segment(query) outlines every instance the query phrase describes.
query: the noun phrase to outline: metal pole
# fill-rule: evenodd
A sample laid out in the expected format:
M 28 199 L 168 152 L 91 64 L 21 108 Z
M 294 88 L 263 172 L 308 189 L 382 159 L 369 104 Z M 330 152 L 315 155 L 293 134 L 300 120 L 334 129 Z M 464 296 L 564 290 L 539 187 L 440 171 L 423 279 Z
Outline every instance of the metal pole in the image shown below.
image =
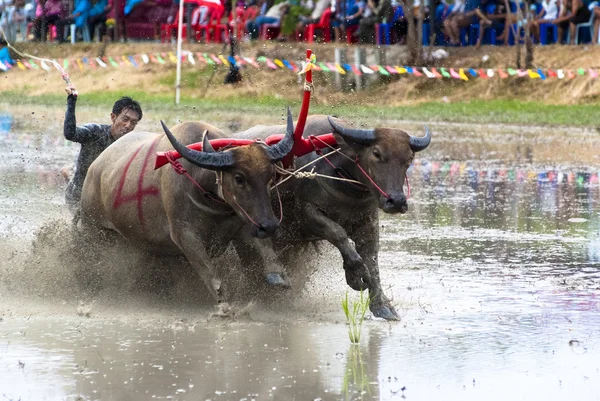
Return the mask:
M 361 68 L 361 63 L 362 65 L 365 61 L 365 50 L 358 47 L 356 47 L 354 52 L 355 64 L 356 67 L 359 71 Z M 355 74 L 356 84 L 356 91 L 359 91 L 364 88 L 364 80 L 362 75 Z
M 175 103 L 177 106 L 180 102 L 180 92 L 181 70 L 182 46 L 183 15 L 184 5 L 184 0 L 180 0 L 179 9 L 178 37 L 177 38 L 177 58 L 176 81 Z

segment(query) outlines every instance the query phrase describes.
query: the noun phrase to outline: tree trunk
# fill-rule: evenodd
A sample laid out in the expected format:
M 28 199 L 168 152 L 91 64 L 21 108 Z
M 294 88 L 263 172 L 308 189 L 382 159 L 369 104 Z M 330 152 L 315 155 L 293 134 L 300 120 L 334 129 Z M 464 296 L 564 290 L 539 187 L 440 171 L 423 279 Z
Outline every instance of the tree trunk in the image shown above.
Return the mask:
M 414 23 L 414 17 L 413 8 L 414 0 L 406 0 L 400 3 L 404 10 L 405 18 L 407 18 L 408 31 L 407 34 L 407 40 L 406 42 L 409 54 L 409 59 L 407 63 L 412 65 L 416 65 L 420 60 L 421 49 L 421 45 L 418 39 L 423 34 L 418 35 L 416 27 Z

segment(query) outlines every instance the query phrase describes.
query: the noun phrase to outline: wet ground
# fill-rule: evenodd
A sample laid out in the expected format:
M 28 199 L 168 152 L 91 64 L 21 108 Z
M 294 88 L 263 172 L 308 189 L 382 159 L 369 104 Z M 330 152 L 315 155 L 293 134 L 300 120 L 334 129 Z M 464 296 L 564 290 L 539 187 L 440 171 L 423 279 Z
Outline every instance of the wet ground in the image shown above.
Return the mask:
M 44 269 L 68 269 L 60 264 L 29 266 L 28 252 L 40 226 L 65 222 L 69 218 L 62 205 L 63 180 L 58 171 L 73 160 L 77 151 L 59 138 L 60 119 L 44 124 L 23 124 L 18 133 L 0 134 L 0 317 L 0 400 L 124 400 L 169 399 L 194 400 L 403 400 L 600 400 L 600 161 L 600 138 L 595 131 L 501 126 L 489 127 L 432 124 L 434 139 L 431 148 L 419 155 L 411 171 L 410 211 L 402 217 L 383 216 L 380 259 L 382 280 L 403 318 L 398 324 L 370 319 L 365 322 L 360 347 L 350 345 L 340 302 L 346 292 L 339 258 L 332 250 L 313 263 L 318 269 L 304 292 L 283 308 L 250 307 L 248 313 L 234 320 L 210 317 L 211 306 L 195 300 L 145 293 L 132 300 L 117 290 L 96 300 L 74 287 L 63 288 L 61 297 L 28 296 L 28 289 L 45 278 Z M 58 279 L 47 284 L 58 289 L 65 283 Z M 158 120 L 149 115 L 145 123 L 151 128 Z M 419 124 L 409 123 L 410 130 L 420 129 Z

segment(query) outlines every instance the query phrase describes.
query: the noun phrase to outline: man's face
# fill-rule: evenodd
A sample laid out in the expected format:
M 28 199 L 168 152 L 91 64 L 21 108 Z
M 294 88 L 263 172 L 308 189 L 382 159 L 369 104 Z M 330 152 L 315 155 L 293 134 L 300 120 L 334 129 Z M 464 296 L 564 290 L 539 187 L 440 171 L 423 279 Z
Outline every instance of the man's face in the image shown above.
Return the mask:
M 130 132 L 135 128 L 139 120 L 139 116 L 136 112 L 129 109 L 123 109 L 121 113 L 118 115 L 111 113 L 112 126 L 111 131 L 113 137 L 117 139 Z

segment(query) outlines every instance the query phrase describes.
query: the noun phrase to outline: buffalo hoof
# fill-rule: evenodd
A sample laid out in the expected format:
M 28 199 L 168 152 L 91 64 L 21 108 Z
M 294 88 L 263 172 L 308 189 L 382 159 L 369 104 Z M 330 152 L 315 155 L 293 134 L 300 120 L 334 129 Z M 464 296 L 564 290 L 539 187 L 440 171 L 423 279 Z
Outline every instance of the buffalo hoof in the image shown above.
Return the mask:
M 356 291 L 362 291 L 368 289 L 368 283 L 358 271 L 351 269 L 345 269 L 346 282 L 351 288 Z
M 288 280 L 286 279 L 279 273 L 273 272 L 275 273 L 270 273 L 266 274 L 266 280 L 269 285 L 273 287 L 285 289 L 290 288 L 290 284 Z
M 395 310 L 391 305 L 381 305 L 379 306 L 372 306 L 371 311 L 375 317 L 382 318 L 386 320 L 398 321 L 401 320 L 398 314 Z

